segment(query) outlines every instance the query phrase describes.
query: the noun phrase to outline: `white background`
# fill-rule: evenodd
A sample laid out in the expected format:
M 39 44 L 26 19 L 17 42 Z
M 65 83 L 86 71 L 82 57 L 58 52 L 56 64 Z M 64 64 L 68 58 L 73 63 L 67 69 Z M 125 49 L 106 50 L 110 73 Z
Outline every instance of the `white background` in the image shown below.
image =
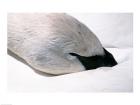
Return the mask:
M 126 12 L 128 13 L 71 13 L 69 14 L 73 16 L 77 19 L 82 22 L 90 28 L 92 32 L 94 32 L 97 37 L 98 37 L 102 44 L 105 48 L 124 48 L 133 47 L 132 41 L 133 37 L 133 15 L 134 14 Z
M 88 70 L 86 71 L 57 76 L 51 76 L 47 74 L 43 73 L 40 73 L 43 75 L 41 75 L 37 73 L 32 69 L 30 67 L 19 61 L 13 57 L 8 55 L 8 71 L 7 75 L 8 75 L 7 83 L 8 91 L 17 92 L 132 92 L 133 90 L 133 69 L 132 62 L 133 47 L 132 40 L 133 34 L 132 30 L 133 24 L 133 14 L 131 13 L 78 13 L 69 13 L 70 15 L 75 17 L 77 19 L 82 22 L 90 28 L 100 40 L 102 44 L 115 58 L 118 63 L 119 64 L 113 67 L 103 67 L 92 70 Z
M 72 1 L 64 0 L 49 0 L 52 2 L 50 2 L 46 0 L 42 1 L 42 0 L 37 1 L 33 0 L 24 0 L 24 3 L 23 1 L 15 0 L 8 1 L 5 0 L 0 2 L 0 20 L 1 18 L 0 25 L 0 56 L 0 104 L 5 104 L 20 105 L 31 104 L 35 105 L 58 104 L 65 104 L 70 105 L 74 104 L 85 105 L 90 105 L 98 104 L 100 105 L 105 104 L 112 105 L 125 104 L 129 105 L 133 104 L 135 105 L 139 105 L 139 93 L 140 87 L 139 82 L 140 78 L 139 74 L 139 61 L 140 55 L 139 57 L 140 52 L 139 45 L 139 26 L 140 20 L 139 9 L 139 3 L 134 0 L 99 0 L 95 1 L 81 0 L 70 0 Z M 134 12 L 134 93 L 116 93 L 118 94 L 110 93 L 76 93 L 67 94 L 65 93 L 15 93 L 11 93 L 7 92 L 7 44 L 6 40 L 7 34 L 6 25 L 6 20 L 7 12 L 11 12 L 17 11 L 15 12 L 28 12 L 26 11 L 34 12 L 38 11 L 39 12 L 59 12 L 57 11 L 64 12 Z

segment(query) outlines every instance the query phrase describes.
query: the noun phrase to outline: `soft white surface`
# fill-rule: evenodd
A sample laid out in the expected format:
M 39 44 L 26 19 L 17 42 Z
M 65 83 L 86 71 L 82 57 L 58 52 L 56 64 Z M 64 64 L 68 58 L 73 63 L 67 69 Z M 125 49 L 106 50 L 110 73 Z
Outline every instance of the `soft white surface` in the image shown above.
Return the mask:
M 132 43 L 132 15 L 130 14 L 86 14 L 88 15 L 80 14 L 71 14 L 87 25 L 99 38 L 105 47 L 118 47 L 116 48 L 110 48 L 108 49 L 115 57 L 119 64 L 116 66 L 111 68 L 107 67 L 97 68 L 99 69 L 75 73 L 65 75 L 57 76 L 51 76 L 34 72 L 30 67 L 10 56 L 8 56 L 8 90 L 16 92 L 105 92 L 131 92 L 133 89 L 132 58 L 132 50 L 133 52 Z
M 106 47 L 118 47 L 120 48 L 133 47 L 132 44 L 133 39 L 132 41 L 133 35 L 132 37 L 133 29 L 133 15 L 130 13 L 124 13 L 126 14 L 120 13 L 97 13 L 93 14 L 89 13 L 82 13 L 76 14 L 78 13 L 72 13 L 71 15 L 78 19 L 82 22 L 86 24 L 97 36 L 100 40 L 102 44 Z

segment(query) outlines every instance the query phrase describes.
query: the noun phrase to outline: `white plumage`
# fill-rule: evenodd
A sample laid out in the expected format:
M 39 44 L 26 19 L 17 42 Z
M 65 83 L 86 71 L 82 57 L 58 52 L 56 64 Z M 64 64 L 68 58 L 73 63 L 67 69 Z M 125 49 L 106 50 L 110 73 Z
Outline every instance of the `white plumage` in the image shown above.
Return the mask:
M 62 74 L 76 72 L 85 70 L 83 66 L 76 57 L 69 55 L 69 53 L 76 53 L 82 56 L 103 55 L 104 51 L 100 42 L 94 34 L 83 24 L 74 18 L 66 14 L 60 13 L 51 13 L 47 14 L 41 13 L 32 13 L 28 14 L 24 13 L 9 13 L 8 16 L 8 49 L 10 50 L 22 58 L 30 65 L 37 70 L 52 74 Z

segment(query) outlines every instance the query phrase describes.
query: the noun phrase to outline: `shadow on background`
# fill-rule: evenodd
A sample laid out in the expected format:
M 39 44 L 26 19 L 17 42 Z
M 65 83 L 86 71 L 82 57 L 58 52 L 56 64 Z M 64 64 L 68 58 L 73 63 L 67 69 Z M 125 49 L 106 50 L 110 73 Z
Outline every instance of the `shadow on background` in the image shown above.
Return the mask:
M 8 49 L 7 51 L 8 55 L 12 56 L 13 57 L 17 60 L 23 63 L 28 66 L 35 72 L 40 75 L 48 77 L 56 76 L 57 75 L 48 74 L 44 72 L 39 71 L 34 68 L 28 64 L 25 60 L 20 57 Z

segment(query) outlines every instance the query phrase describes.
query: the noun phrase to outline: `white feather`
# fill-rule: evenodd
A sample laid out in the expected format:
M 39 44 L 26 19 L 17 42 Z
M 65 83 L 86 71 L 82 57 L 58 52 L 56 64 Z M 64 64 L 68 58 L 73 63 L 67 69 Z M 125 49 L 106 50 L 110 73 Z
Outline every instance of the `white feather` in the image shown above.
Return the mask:
M 104 54 L 104 52 L 101 44 L 97 37 L 83 24 L 74 18 L 66 14 L 60 13 L 51 13 L 47 14 L 41 13 L 32 13 L 28 14 L 24 13 L 9 13 L 8 16 L 8 49 L 15 53 L 22 58 L 33 67 L 38 70 L 41 71 L 48 73 L 55 74 L 62 74 L 67 73 L 76 72 L 84 70 L 84 68 L 78 60 L 74 57 L 70 57 L 69 53 L 76 53 L 83 56 L 102 55 Z

